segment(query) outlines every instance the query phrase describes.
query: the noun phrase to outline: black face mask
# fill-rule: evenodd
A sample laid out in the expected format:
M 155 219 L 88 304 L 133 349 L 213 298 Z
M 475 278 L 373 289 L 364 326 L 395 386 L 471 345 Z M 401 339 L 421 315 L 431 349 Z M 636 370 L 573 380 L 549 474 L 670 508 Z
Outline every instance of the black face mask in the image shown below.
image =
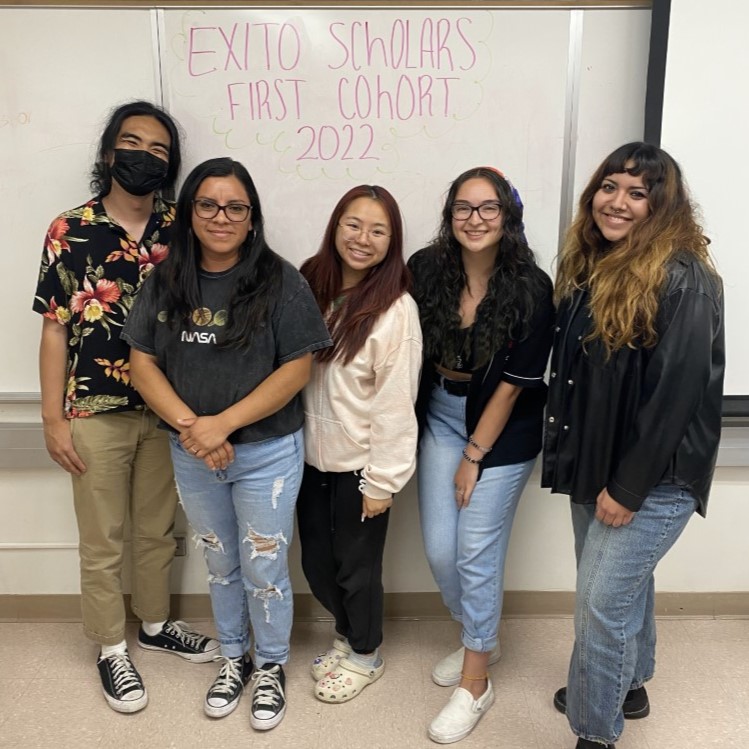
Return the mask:
M 125 191 L 132 195 L 139 196 L 144 196 L 159 188 L 163 183 L 166 177 L 168 169 L 168 163 L 144 150 L 126 149 L 114 149 L 114 162 L 111 168 L 111 175 Z

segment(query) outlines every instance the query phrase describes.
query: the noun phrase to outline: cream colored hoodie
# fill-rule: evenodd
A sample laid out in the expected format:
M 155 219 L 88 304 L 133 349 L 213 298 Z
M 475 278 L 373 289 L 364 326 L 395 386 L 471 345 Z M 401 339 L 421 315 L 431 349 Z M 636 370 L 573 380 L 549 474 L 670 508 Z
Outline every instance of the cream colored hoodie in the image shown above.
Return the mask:
M 360 490 L 371 499 L 386 499 L 400 491 L 414 472 L 418 432 L 414 408 L 422 359 L 422 340 L 417 305 L 409 294 L 403 294 L 379 317 L 366 343 L 345 367 L 341 362 L 314 363 L 310 381 L 303 391 L 305 414 L 305 461 L 322 472 L 344 472 L 361 469 Z

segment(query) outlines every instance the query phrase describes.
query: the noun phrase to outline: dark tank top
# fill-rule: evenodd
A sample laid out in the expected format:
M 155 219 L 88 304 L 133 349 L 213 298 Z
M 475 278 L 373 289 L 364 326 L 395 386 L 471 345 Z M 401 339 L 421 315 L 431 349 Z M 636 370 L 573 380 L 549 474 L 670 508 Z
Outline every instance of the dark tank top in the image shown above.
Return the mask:
M 454 348 L 456 355 L 452 362 L 441 361 L 441 366 L 452 371 L 471 374 L 474 368 L 473 347 L 473 340 L 475 328 L 475 323 L 468 327 L 454 329 L 449 335 L 453 336 L 454 344 Z

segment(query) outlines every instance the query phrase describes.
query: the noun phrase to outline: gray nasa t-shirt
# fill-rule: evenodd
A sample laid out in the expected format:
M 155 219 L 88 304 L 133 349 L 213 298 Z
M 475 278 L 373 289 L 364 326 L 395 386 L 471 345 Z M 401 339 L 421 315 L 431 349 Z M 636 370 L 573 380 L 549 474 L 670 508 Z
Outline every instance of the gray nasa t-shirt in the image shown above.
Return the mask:
M 291 264 L 282 259 L 283 274 L 278 297 L 270 302 L 269 320 L 256 330 L 249 347 L 241 349 L 217 347 L 227 320 L 228 304 L 236 275 L 234 271 L 219 273 L 200 272 L 201 308 L 194 310 L 186 324 L 169 327 L 161 293 L 157 295 L 155 278 L 149 278 L 141 288 L 121 336 L 134 348 L 156 357 L 159 366 L 180 398 L 198 415 L 215 415 L 241 400 L 283 364 L 305 354 L 331 345 L 331 339 L 307 282 Z M 303 407 L 298 393 L 290 402 L 276 413 L 232 433 L 228 440 L 233 443 L 249 443 L 286 435 L 298 430 L 303 425 Z

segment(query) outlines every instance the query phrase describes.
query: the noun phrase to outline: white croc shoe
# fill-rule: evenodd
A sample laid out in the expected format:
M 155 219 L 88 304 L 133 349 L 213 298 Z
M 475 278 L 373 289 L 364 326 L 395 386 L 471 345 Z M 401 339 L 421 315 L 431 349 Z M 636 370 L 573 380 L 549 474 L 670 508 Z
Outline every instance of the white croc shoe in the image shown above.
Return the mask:
M 435 665 L 432 671 L 431 677 L 434 683 L 440 686 L 454 686 L 460 684 L 465 650 L 466 648 L 462 647 L 444 658 Z M 500 648 L 498 643 L 496 647 L 490 654 L 488 664 L 490 666 L 496 664 L 500 658 Z
M 315 697 L 324 702 L 336 702 L 340 703 L 348 701 L 359 695 L 365 687 L 375 682 L 383 675 L 385 667 L 384 659 L 380 659 L 379 665 L 367 668 L 352 662 L 347 658 L 342 658 L 335 668 L 324 675 L 317 683 L 315 687 Z
M 487 683 L 487 689 L 478 699 L 474 699 L 469 691 L 459 687 L 453 693 L 449 701 L 432 722 L 428 729 L 428 735 L 432 741 L 442 744 L 454 743 L 466 737 L 475 727 L 483 715 L 493 704 L 495 697 L 491 679 Z
M 327 651 L 317 656 L 313 661 L 311 665 L 311 673 L 314 680 L 318 681 L 324 677 L 327 673 L 336 669 L 340 660 L 344 658 L 352 652 L 351 647 L 348 642 L 339 638 L 335 638 L 333 642 L 333 646 Z

